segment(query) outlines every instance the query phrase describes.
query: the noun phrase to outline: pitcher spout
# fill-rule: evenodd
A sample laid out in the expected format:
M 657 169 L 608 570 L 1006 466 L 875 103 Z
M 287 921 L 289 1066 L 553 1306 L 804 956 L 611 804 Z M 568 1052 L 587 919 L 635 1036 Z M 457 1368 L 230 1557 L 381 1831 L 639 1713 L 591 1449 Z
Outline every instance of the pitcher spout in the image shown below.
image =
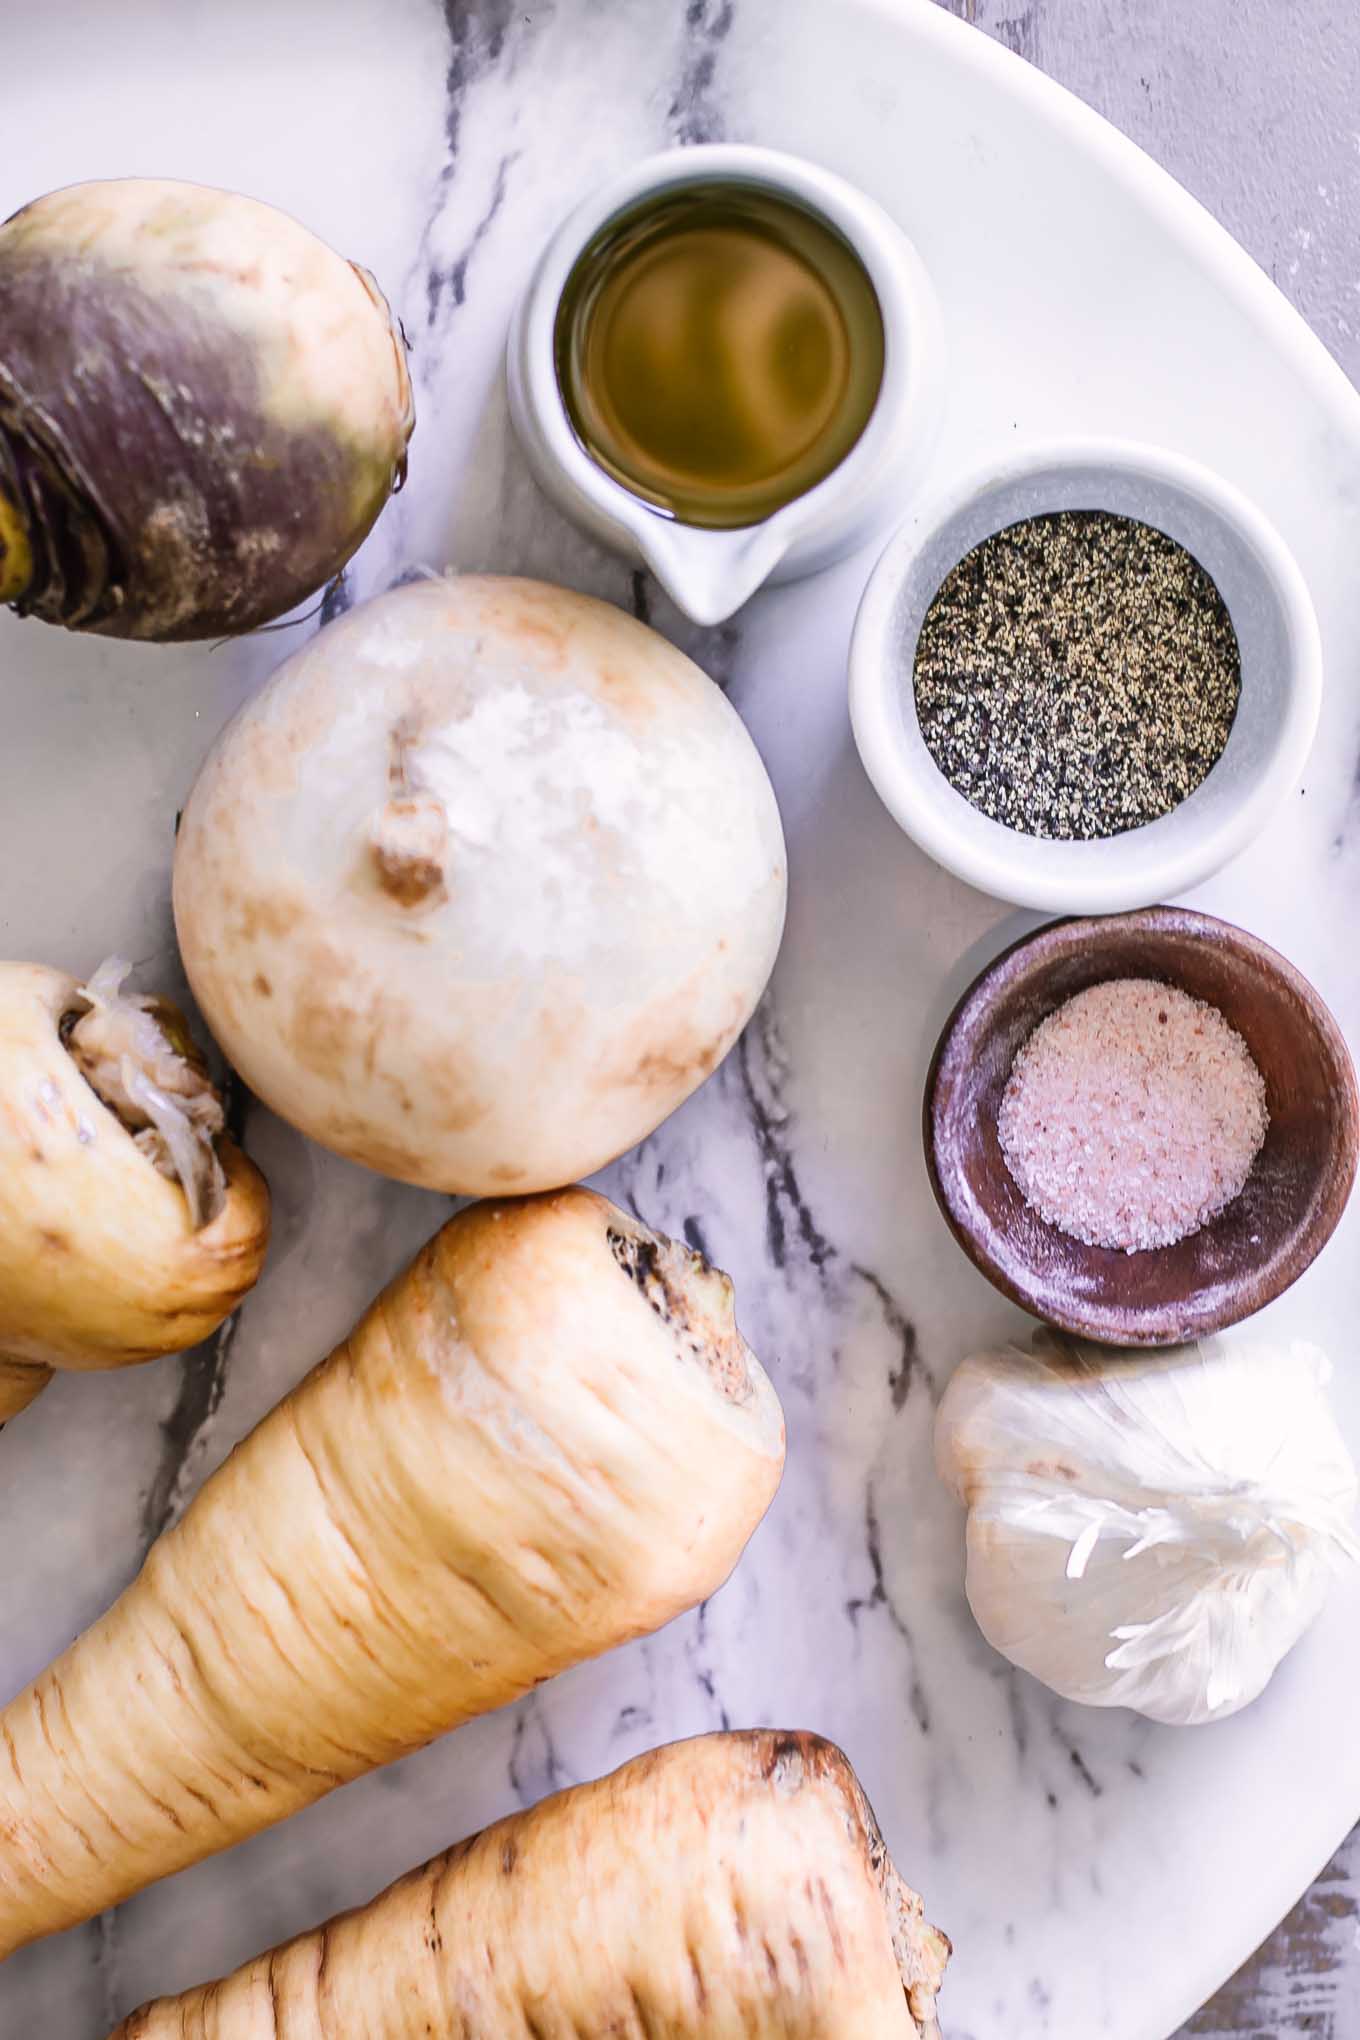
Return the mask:
M 726 531 L 702 530 L 651 515 L 634 532 L 643 560 L 678 607 L 697 624 L 711 625 L 723 622 L 742 606 L 776 568 L 790 544 L 777 519 L 754 527 Z

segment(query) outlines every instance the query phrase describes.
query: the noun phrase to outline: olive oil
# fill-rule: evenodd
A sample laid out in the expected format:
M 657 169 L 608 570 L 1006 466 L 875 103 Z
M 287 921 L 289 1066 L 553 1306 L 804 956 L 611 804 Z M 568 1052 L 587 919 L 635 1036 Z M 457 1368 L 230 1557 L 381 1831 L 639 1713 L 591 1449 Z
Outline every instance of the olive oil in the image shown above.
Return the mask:
M 652 199 L 611 222 L 579 257 L 564 290 L 555 325 L 558 383 L 577 436 L 594 460 L 634 495 L 686 525 L 731 529 L 762 521 L 822 480 L 847 456 L 870 419 L 883 377 L 883 320 L 870 278 L 849 244 L 816 215 L 761 187 L 730 183 L 691 186 Z

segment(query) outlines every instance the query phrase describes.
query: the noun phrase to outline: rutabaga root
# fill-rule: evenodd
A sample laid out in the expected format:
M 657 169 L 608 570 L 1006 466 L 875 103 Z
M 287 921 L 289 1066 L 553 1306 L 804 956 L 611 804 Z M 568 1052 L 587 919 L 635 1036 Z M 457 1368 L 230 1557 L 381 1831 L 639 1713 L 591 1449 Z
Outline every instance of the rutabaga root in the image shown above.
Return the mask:
M 694 1255 L 668 1256 L 664 1312 L 619 1262 L 614 1235 L 668 1246 L 597 1195 L 580 1189 L 468 1209 L 445 1226 L 339 1347 L 227 1458 L 111 1609 L 0 1715 L 0 1954 L 101 1911 L 158 1878 L 238 1841 L 575 1663 L 659 1626 L 721 1584 L 772 1497 L 782 1469 L 783 1423 L 772 1387 L 734 1329 L 730 1287 Z
M 53 624 L 159 642 L 225 636 L 276 618 L 331 579 L 355 551 L 403 475 L 413 415 L 403 338 L 375 281 L 280 211 L 239 195 L 182 182 L 130 178 L 72 186 L 37 199 L 0 225 L 0 600 Z
M 818 1736 L 760 1731 L 716 1734 L 665 1747 L 489 1828 L 395 1884 L 369 1905 L 252 1961 L 225 1981 L 147 2007 L 120 2026 L 111 2040 L 271 2040 L 296 2033 L 312 2040 L 482 2040 L 482 2036 L 616 2036 L 626 2040 L 915 2040 L 938 2033 L 934 2006 L 950 1947 L 896 1871 L 847 1758 Z
M 17 502 L 6 494 L 3 477 L 0 472 L 0 605 L 18 600 L 33 578 L 34 564 L 31 544 L 28 535 L 27 521 Z

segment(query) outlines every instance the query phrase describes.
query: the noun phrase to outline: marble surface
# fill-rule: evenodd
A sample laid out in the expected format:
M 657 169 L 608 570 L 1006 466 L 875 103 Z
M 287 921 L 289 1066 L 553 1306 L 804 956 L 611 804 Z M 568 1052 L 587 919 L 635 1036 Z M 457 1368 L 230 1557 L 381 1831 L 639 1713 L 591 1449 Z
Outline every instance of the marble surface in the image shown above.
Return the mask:
M 1268 504 L 1315 587 L 1330 669 L 1324 728 L 1303 794 L 1256 847 L 1196 898 L 1284 946 L 1360 1037 L 1360 963 L 1337 934 L 1356 889 L 1360 631 L 1350 565 L 1360 551 L 1360 410 L 1324 358 L 1230 261 L 1209 277 L 1197 225 L 1178 238 L 1124 156 L 1074 156 L 1084 145 L 922 1 L 709 0 L 450 1 L 131 1 L 114 28 L 99 0 L 68 0 L 7 27 L 0 210 L 78 176 L 154 171 L 243 186 L 288 207 L 379 274 L 405 319 L 420 410 L 410 484 L 367 545 L 339 602 L 377 591 L 419 563 L 509 567 L 573 583 L 629 605 L 692 649 L 744 714 L 770 764 L 790 836 L 792 900 L 786 948 L 762 1014 L 706 1089 L 605 1181 L 651 1220 L 706 1246 L 736 1277 L 745 1330 L 772 1369 L 790 1422 L 789 1474 L 734 1581 L 702 1610 L 68 1936 L 14 1958 L 0 1974 L 0 2037 L 96 2040 L 129 2004 L 208 1974 L 373 1889 L 466 1829 L 675 1734 L 775 1720 L 834 1734 L 859 1767 L 898 1860 L 958 1947 L 943 2009 L 950 2040 L 1161 2040 L 1291 1902 L 1360 1806 L 1348 1697 L 1360 1672 L 1360 1586 L 1348 1584 L 1255 1710 L 1189 1735 L 1062 1705 L 988 1652 L 962 1604 L 960 1521 L 929 1468 L 933 1399 L 964 1349 L 1019 1322 L 955 1252 L 929 1201 L 915 1124 L 928 1052 L 951 1001 L 984 959 L 1027 922 L 931 868 L 880 811 L 854 759 L 844 708 L 844 642 L 868 560 L 764 596 L 716 632 L 686 628 L 648 583 L 571 531 L 537 494 L 507 433 L 499 351 L 507 316 L 542 234 L 576 193 L 635 153 L 718 135 L 799 148 L 859 180 L 901 216 L 934 271 L 952 334 L 955 387 L 937 464 L 1055 429 L 1147 433 L 1209 460 Z M 12 1555 L 0 1604 L 0 1678 L 16 1688 L 109 1599 L 228 1447 L 315 1361 L 449 1207 L 326 1157 L 244 1099 L 244 1137 L 274 1185 L 278 1235 L 268 1274 L 235 1323 L 199 1352 L 119 1377 L 61 1381 L 1 1440 L 0 1537 Z M 83 643 L 0 618 L 0 948 L 84 969 L 115 946 L 174 982 L 166 874 L 176 806 L 224 715 L 281 657 L 286 638 L 190 652 Z M 1357 1217 L 1273 1318 L 1343 1345 L 1352 1332 Z M 1342 1414 L 1360 1443 L 1360 1392 L 1342 1369 Z

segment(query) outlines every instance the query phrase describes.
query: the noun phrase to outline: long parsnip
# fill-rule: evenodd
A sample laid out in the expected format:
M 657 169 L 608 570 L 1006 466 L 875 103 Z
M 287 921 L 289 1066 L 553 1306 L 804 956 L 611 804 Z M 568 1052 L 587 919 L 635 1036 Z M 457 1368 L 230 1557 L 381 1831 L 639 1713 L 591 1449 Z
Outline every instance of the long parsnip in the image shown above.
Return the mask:
M 728 1279 L 586 1190 L 476 1206 L 451 1220 L 374 1304 L 353 1333 L 227 1458 L 110 1610 L 0 1715 L 0 1954 L 104 1909 L 154 1880 L 233 1843 L 571 1665 L 662 1624 L 722 1582 L 773 1495 L 783 1463 L 783 1421 L 774 1391 L 737 1331 Z
M 421 2040 L 568 2040 L 584 2035 L 633 2040 L 896 2040 L 938 2034 L 934 2005 L 950 1947 L 896 1871 L 847 1758 L 817 1736 L 762 1732 L 715 1734 L 663 1748 L 489 1828 L 396 1883 L 369 1905 L 252 1961 L 228 1979 L 149 2006 L 122 2023 L 110 2040 Z

